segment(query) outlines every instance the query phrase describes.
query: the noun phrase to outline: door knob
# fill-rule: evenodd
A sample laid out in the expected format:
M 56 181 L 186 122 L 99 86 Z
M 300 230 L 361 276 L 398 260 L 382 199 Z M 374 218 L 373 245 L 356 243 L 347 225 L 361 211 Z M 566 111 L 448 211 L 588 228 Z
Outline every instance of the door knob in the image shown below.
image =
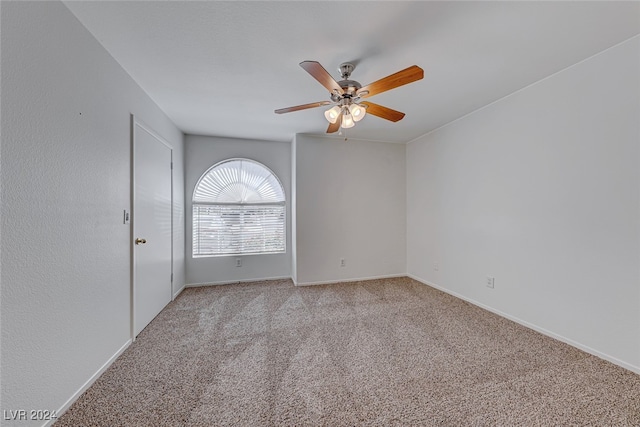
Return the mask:
M 141 244 L 145 244 L 146 243 L 146 239 L 140 238 L 136 238 L 135 243 L 137 245 Z

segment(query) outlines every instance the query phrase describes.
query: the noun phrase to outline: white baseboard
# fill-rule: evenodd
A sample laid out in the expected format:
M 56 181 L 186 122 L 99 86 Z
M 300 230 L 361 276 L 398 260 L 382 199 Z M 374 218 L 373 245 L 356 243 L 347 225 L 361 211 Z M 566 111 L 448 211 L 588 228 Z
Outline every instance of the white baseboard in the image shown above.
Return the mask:
M 172 300 L 175 300 L 186 287 L 186 285 L 183 285 L 178 291 L 174 293 Z
M 185 287 L 195 287 L 212 286 L 233 284 L 244 283 L 258 282 L 262 281 L 279 280 L 289 280 L 293 279 L 289 276 L 283 276 L 279 277 L 257 278 L 244 279 L 240 280 L 227 280 L 210 282 L 202 283 L 198 283 L 186 284 Z
M 128 339 L 122 347 L 101 366 L 79 389 L 57 410 L 57 417 L 59 417 L 87 390 L 111 365 L 131 344 L 132 340 Z M 42 425 L 44 427 L 51 426 L 56 420 L 51 420 Z
M 350 278 L 344 279 L 323 281 L 311 282 L 303 282 L 293 283 L 297 286 L 309 286 L 329 284 L 342 283 L 362 281 L 382 279 L 404 277 L 408 276 L 404 273 L 399 273 L 401 274 L 396 274 L 376 276 L 357 278 Z
M 513 316 L 452 291 L 443 287 L 411 274 L 405 275 L 426 285 L 434 288 L 479 307 L 524 326 L 528 328 L 577 348 L 590 354 L 610 362 L 635 373 L 640 374 L 640 368 L 609 355 L 596 350 L 592 348 L 536 325 Z

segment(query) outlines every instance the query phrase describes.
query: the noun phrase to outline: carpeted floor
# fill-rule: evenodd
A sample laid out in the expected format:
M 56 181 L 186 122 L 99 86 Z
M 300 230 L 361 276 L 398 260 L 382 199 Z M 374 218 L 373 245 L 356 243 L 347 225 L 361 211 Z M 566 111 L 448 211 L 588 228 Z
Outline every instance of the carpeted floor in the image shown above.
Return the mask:
M 402 278 L 296 288 L 289 280 L 187 289 L 143 331 L 135 342 L 57 422 L 55 426 L 380 426 L 558 426 L 563 425 L 640 426 L 640 376 L 407 278 Z

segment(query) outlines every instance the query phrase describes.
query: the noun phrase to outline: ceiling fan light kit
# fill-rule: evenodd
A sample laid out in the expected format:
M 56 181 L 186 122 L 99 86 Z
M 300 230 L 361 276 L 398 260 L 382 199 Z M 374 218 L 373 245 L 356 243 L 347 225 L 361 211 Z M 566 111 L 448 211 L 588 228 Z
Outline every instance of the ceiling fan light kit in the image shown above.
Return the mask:
M 342 80 L 338 82 L 316 61 L 304 61 L 299 64 L 306 71 L 329 91 L 331 101 L 323 101 L 275 110 L 275 113 L 280 114 L 328 105 L 334 105 L 323 113 L 329 124 L 327 133 L 333 133 L 341 129 L 351 128 L 368 113 L 395 123 L 404 117 L 404 113 L 370 102 L 360 102 L 363 98 L 371 96 L 414 82 L 423 78 L 425 72 L 419 67 L 414 65 L 363 87 L 359 82 L 349 79 L 355 67 L 352 63 L 344 63 L 339 66 Z
M 324 114 L 326 119 L 331 123 L 336 123 L 340 114 L 342 114 L 342 109 L 338 106 L 337 105 L 324 112 Z
M 347 109 L 343 114 L 343 116 L 341 124 L 341 128 L 345 129 L 354 127 L 355 125 L 355 121 L 354 121 L 352 116 L 348 111 Z
M 349 105 L 349 110 L 354 121 L 357 122 L 363 119 L 366 113 L 366 108 L 356 103 Z

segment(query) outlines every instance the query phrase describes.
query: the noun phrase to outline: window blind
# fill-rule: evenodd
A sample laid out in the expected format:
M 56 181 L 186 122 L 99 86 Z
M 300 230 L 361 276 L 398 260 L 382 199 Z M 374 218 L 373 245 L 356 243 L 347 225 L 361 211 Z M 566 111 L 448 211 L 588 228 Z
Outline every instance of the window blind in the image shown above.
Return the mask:
M 204 256 L 229 255 L 279 253 L 285 252 L 285 204 L 261 205 L 194 205 L 193 205 L 193 257 Z

